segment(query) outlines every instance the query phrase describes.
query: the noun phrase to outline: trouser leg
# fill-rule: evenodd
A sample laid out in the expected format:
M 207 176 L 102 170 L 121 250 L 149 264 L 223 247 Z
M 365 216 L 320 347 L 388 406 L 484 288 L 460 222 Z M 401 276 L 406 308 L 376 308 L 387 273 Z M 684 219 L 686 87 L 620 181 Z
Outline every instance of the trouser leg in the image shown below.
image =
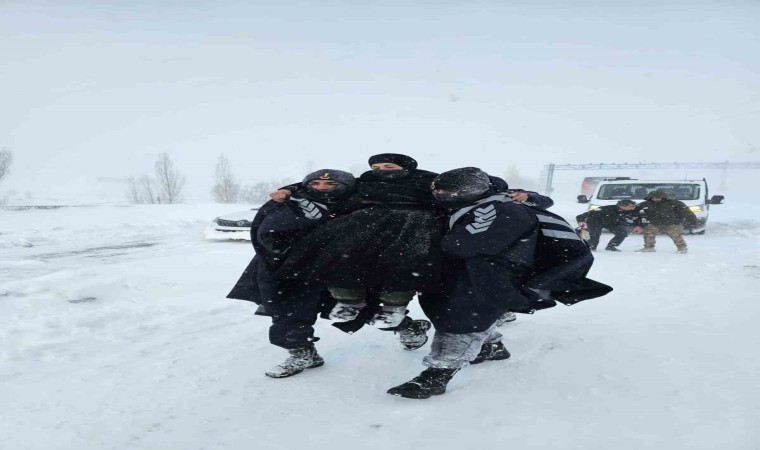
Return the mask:
M 365 288 L 338 288 L 332 287 L 328 289 L 336 301 L 335 305 L 329 314 L 329 318 L 336 321 L 343 322 L 350 322 L 357 318 L 359 314 L 367 310 L 367 300 L 368 294 Z
M 659 227 L 653 224 L 648 224 L 644 229 L 643 233 L 644 241 L 644 248 L 654 248 L 656 241 L 656 237 L 659 232 Z
M 328 289 L 333 297 L 341 303 L 356 304 L 365 303 L 369 295 L 366 289 L 362 288 L 335 288 L 333 287 Z M 416 293 L 415 291 L 391 291 L 389 292 L 383 292 L 376 296 L 377 300 L 385 305 L 394 306 L 400 306 L 409 304 L 414 297 Z
M 367 293 L 366 289 L 360 288 L 339 288 L 331 287 L 329 290 L 332 296 L 339 302 L 349 304 L 361 304 L 366 302 L 367 297 Z
M 684 238 L 683 233 L 683 225 L 669 225 L 664 228 L 667 235 L 672 239 L 678 250 L 682 250 L 688 248 Z
M 383 304 L 380 310 L 372 319 L 372 324 L 381 329 L 385 329 L 398 327 L 406 316 L 408 303 L 413 299 L 415 291 L 395 291 L 391 292 L 382 292 L 376 298 Z
M 628 232 L 625 226 L 617 226 L 608 229 L 613 233 L 614 233 L 614 237 L 608 242 L 607 247 L 616 247 L 620 245 L 625 239 L 628 235 Z
M 495 326 L 489 330 L 489 334 L 487 338 L 485 339 L 484 343 L 492 343 L 501 342 L 503 335 L 499 332 L 497 330 Z
M 409 304 L 412 300 L 416 292 L 414 291 L 394 291 L 392 292 L 384 292 L 379 295 L 378 298 L 380 302 L 387 306 L 404 306 Z
M 599 243 L 603 227 L 600 225 L 593 223 L 587 223 L 590 237 L 588 244 L 591 249 L 596 249 Z
M 314 337 L 314 325 L 318 317 L 321 300 L 319 290 L 300 284 L 296 286 L 288 286 L 280 289 L 281 295 L 276 299 L 271 300 L 266 303 L 267 312 L 272 315 L 272 324 L 269 330 L 269 338 L 271 344 L 287 349 L 294 349 L 312 345 L 318 338 Z
M 423 360 L 423 364 L 431 368 L 456 369 L 463 367 L 476 358 L 483 344 L 494 336 L 491 329 L 484 331 L 462 334 L 447 333 L 436 331 L 433 340 L 431 347 L 431 352 Z

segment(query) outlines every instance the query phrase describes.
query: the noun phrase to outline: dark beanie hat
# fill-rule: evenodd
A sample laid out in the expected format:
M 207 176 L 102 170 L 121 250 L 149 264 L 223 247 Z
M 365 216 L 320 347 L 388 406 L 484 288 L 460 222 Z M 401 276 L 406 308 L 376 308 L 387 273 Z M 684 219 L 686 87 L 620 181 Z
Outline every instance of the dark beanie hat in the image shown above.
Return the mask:
M 350 173 L 344 171 L 329 169 L 320 169 L 305 176 L 302 182 L 305 185 L 314 180 L 326 180 L 333 181 L 344 184 L 349 188 L 353 187 L 355 183 L 355 177 Z
M 374 164 L 383 163 L 391 163 L 396 164 L 400 166 L 407 171 L 411 171 L 417 169 L 417 161 L 410 157 L 405 155 L 400 154 L 388 153 L 375 155 L 370 157 L 368 162 L 370 166 Z
M 491 186 L 490 180 L 487 173 L 478 168 L 472 167 L 466 167 L 443 172 L 434 179 L 432 186 L 432 190 L 443 190 L 455 192 L 468 197 L 476 197 L 484 194 L 488 192 Z

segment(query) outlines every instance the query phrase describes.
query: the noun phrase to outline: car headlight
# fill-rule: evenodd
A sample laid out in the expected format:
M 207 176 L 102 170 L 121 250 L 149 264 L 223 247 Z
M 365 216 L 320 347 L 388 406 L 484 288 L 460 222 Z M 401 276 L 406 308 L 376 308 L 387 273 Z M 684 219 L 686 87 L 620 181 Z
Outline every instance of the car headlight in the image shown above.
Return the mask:
M 689 208 L 691 212 L 699 212 L 703 211 L 703 207 L 698 205 L 699 206 L 690 206 Z
M 236 222 L 237 225 L 242 227 L 246 226 L 250 226 L 251 224 L 249 221 L 245 220 L 241 220 Z

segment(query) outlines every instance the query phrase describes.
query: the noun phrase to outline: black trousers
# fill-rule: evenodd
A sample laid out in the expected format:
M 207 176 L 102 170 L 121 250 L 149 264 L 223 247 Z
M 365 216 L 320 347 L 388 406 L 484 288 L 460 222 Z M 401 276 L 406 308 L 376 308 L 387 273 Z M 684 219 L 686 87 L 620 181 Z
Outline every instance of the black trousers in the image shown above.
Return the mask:
M 628 235 L 628 231 L 624 225 L 605 226 L 597 223 L 590 222 L 587 223 L 590 236 L 589 244 L 590 248 L 594 249 L 598 246 L 603 229 L 606 228 L 615 235 L 607 244 L 608 247 L 617 247 L 623 242 Z
M 314 336 L 314 326 L 322 308 L 324 297 L 324 289 L 307 283 L 286 281 L 277 283 L 276 295 L 274 295 L 265 302 L 266 312 L 271 315 L 272 321 L 269 331 L 269 339 L 271 344 L 287 349 L 293 349 L 308 346 L 319 339 Z

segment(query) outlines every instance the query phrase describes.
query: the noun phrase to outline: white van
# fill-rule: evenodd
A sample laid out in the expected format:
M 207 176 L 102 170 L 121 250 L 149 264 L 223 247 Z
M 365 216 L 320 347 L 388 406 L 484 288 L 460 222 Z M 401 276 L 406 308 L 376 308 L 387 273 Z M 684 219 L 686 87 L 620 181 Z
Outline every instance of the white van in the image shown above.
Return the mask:
M 698 220 L 697 224 L 686 228 L 686 232 L 694 234 L 704 234 L 710 206 L 712 204 L 721 204 L 725 197 L 719 194 L 709 198 L 706 179 L 696 180 L 607 180 L 600 182 L 590 198 L 584 195 L 578 195 L 578 203 L 589 203 L 589 211 L 603 206 L 616 204 L 619 200 L 628 199 L 641 203 L 652 192 L 656 190 L 663 190 L 668 194 L 669 198 L 682 201 L 696 215 Z

